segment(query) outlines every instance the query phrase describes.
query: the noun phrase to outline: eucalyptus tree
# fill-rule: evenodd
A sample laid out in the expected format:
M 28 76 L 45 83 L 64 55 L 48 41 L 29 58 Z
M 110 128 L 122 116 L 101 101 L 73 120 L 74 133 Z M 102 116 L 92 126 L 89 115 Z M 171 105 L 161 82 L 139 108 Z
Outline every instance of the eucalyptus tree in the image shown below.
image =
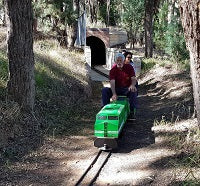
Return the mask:
M 140 34 L 142 34 L 144 22 L 144 0 L 124 0 L 122 1 L 124 10 L 123 11 L 123 18 L 122 23 L 127 32 L 129 37 L 129 41 L 131 42 L 131 45 L 134 49 L 134 45 L 136 41 L 136 37 L 139 37 Z
M 106 23 L 104 24 L 108 27 L 110 26 L 114 26 L 118 25 L 120 18 L 120 12 L 122 8 L 121 7 L 121 0 L 109 0 L 111 1 L 103 0 L 98 0 L 99 3 L 98 4 L 97 19 L 102 23 Z
M 168 4 L 169 6 L 168 0 L 164 0 L 161 4 L 159 9 L 159 13 L 155 16 L 154 29 L 154 42 L 157 48 L 164 51 L 166 46 L 166 38 L 165 38 L 167 30 L 168 24 Z
M 32 32 L 33 19 L 32 4 L 31 0 L 5 0 L 7 18 L 8 40 L 8 50 L 9 72 L 8 91 L 10 98 L 15 100 L 20 104 L 22 108 L 28 111 L 32 111 L 34 107 L 35 93 L 34 69 L 33 39 Z
M 200 32 L 199 28 L 200 24 L 200 0 L 180 0 L 180 11 L 182 20 L 182 24 L 184 29 L 184 33 L 187 45 L 190 55 L 190 64 L 191 74 L 193 86 L 193 91 L 194 99 L 196 110 L 199 127 L 200 127 Z
M 60 45 L 68 47 L 73 47 L 75 42 L 77 25 L 77 20 L 79 13 L 79 4 L 80 0 L 38 0 L 34 2 L 34 12 L 37 19 L 39 19 L 41 27 L 45 27 L 47 30 L 55 32 L 58 40 L 60 43 Z
M 98 0 L 88 0 L 87 6 L 88 6 L 89 13 L 90 17 L 90 21 L 91 23 L 96 22 L 97 22 L 97 16 L 98 4 Z
M 170 55 L 173 59 L 177 60 L 188 59 L 188 52 L 186 48 L 184 36 L 180 18 L 180 15 L 178 7 L 178 0 L 163 0 L 161 4 L 160 3 L 159 13 L 155 15 L 154 32 L 154 43 L 157 49 L 161 50 Z
M 145 19 L 144 23 L 145 37 L 145 57 L 152 57 L 153 55 L 153 35 L 154 17 L 158 11 L 159 3 L 160 5 L 160 0 L 145 0 Z

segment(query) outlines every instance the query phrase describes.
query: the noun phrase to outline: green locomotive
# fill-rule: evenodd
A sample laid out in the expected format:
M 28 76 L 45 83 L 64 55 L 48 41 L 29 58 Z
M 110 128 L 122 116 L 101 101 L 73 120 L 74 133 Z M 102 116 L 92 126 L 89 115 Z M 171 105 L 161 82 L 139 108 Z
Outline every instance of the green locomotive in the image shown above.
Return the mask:
M 120 96 L 117 101 L 114 101 L 109 104 L 104 106 L 96 116 L 96 119 L 94 127 L 94 133 L 95 137 L 97 137 L 95 141 L 94 142 L 95 147 L 104 148 L 105 150 L 108 149 L 113 149 L 117 148 L 117 140 L 130 113 L 130 108 L 128 98 L 125 96 Z

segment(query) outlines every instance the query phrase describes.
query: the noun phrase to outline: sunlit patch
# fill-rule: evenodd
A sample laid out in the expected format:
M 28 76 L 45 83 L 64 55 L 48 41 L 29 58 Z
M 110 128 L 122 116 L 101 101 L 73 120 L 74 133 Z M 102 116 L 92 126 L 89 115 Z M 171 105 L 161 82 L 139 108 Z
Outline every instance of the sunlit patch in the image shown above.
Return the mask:
M 170 95 L 169 93 L 168 97 L 173 98 L 178 98 L 184 96 L 186 92 L 187 92 L 191 89 L 189 87 L 185 87 L 185 88 L 178 90 L 177 90 L 170 92 Z
M 50 50 L 50 53 L 49 51 L 50 56 L 55 57 L 60 57 L 60 56 L 56 50 Z
M 175 152 L 167 149 L 159 147 L 160 148 L 154 148 L 154 146 L 149 146 L 149 147 L 141 149 L 136 150 L 131 153 L 121 155 L 117 154 L 113 154 L 103 169 L 103 170 L 99 177 L 98 184 L 116 183 L 124 185 L 124 184 L 128 184 L 132 183 L 133 185 L 141 181 L 141 180 L 150 179 L 155 173 L 156 169 L 152 168 L 151 167 L 152 164 L 164 158 L 172 156 L 176 153 Z M 109 174 L 107 171 L 112 170 L 113 174 Z
M 190 129 L 192 128 L 196 128 L 198 125 L 197 119 L 190 119 L 186 120 L 177 122 L 173 125 L 159 125 L 152 127 L 152 130 L 155 132 L 180 132 L 187 131 L 190 127 Z
M 101 179 L 101 177 L 98 179 L 100 179 L 98 183 L 103 184 L 101 185 L 106 185 L 110 183 L 117 183 L 117 185 L 130 185 L 130 182 L 133 185 L 137 185 L 135 184 L 139 182 L 139 180 L 143 180 L 144 178 L 148 178 L 152 175 L 152 171 L 150 170 L 140 170 L 124 171 L 125 170 L 117 172 L 117 177 L 116 174 L 108 174 Z

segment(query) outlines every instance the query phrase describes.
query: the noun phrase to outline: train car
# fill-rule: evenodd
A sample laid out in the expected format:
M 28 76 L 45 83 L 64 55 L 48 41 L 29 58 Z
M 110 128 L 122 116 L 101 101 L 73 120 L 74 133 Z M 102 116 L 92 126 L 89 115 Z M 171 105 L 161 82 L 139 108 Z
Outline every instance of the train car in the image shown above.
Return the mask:
M 106 105 L 100 110 L 96 116 L 96 119 L 94 127 L 94 137 L 95 135 L 96 139 L 94 142 L 94 146 L 99 148 L 110 149 L 116 149 L 118 145 L 117 144 L 117 140 L 130 113 L 130 107 L 128 99 L 126 96 L 120 96 L 117 101 L 114 101 L 107 105 Z

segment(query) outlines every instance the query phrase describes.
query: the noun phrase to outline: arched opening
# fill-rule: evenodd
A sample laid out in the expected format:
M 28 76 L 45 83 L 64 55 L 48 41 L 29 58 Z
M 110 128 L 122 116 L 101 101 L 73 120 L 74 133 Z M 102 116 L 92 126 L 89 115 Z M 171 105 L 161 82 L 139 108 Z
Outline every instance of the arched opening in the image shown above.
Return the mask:
M 94 67 L 96 65 L 105 65 L 106 63 L 106 56 L 105 45 L 103 41 L 97 37 L 93 36 L 89 36 L 91 37 L 87 37 L 86 41 L 86 45 L 89 46 L 90 46 L 91 50 L 91 66 Z

